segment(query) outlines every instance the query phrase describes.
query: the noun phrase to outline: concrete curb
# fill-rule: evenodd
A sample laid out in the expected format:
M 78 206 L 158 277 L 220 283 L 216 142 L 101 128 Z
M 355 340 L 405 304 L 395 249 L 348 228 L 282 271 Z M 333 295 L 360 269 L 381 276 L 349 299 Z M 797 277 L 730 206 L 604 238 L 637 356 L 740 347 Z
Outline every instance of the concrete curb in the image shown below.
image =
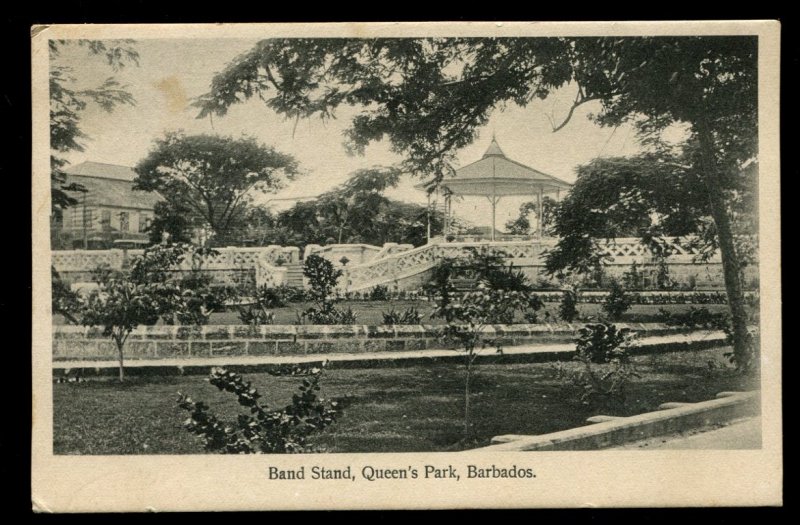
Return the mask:
M 724 423 L 744 417 L 757 415 L 760 411 L 760 391 L 748 392 L 722 392 L 713 400 L 696 403 L 666 403 L 670 408 L 629 417 L 595 416 L 589 419 L 597 422 L 590 425 L 553 433 L 535 436 L 523 435 L 509 435 L 497 436 L 492 439 L 493 444 L 476 450 L 491 452 L 500 451 L 596 450 L 613 447 L 658 436 L 702 428 Z
M 208 374 L 212 368 L 222 366 L 239 373 L 278 373 L 290 366 L 317 366 L 327 361 L 328 369 L 405 367 L 443 363 L 462 364 L 464 359 L 463 352 L 451 350 L 426 350 L 410 352 L 384 352 L 369 354 L 349 354 L 339 353 L 293 356 L 233 356 L 199 359 L 130 360 L 125 363 L 126 376 L 163 376 Z M 502 355 L 488 350 L 477 358 L 476 364 L 502 364 L 551 362 L 572 359 L 575 343 L 569 344 L 547 344 L 504 348 Z M 699 351 L 725 345 L 725 339 L 720 335 L 705 334 L 697 339 L 689 336 L 671 337 L 656 337 L 640 341 L 639 346 L 631 349 L 631 354 L 636 355 L 683 351 Z M 113 361 L 57 361 L 52 364 L 53 376 L 62 378 L 102 376 L 112 376 L 118 374 L 118 364 Z

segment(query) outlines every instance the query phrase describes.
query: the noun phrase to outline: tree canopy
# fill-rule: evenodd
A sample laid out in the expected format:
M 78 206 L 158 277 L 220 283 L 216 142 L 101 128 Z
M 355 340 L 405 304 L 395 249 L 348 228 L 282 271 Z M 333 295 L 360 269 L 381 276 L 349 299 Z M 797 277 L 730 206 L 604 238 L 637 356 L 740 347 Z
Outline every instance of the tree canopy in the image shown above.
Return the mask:
M 292 156 L 280 152 L 249 137 L 236 138 L 202 134 L 188 136 L 180 132 L 171 132 L 156 140 L 148 156 L 139 162 L 135 168 L 138 175 L 134 182 L 134 188 L 149 191 L 157 191 L 171 203 L 175 210 L 187 209 L 213 230 L 218 242 L 224 241 L 229 230 L 247 209 L 254 192 L 266 193 L 280 188 L 284 180 L 293 178 L 298 172 L 298 164 Z
M 61 154 L 71 151 L 84 151 L 84 140 L 89 138 L 80 128 L 84 110 L 91 104 L 96 104 L 104 110 L 110 112 L 120 105 L 135 105 L 135 100 L 128 90 L 113 77 L 109 77 L 100 84 L 90 88 L 79 89 L 71 67 L 58 63 L 58 58 L 65 47 L 69 46 L 85 48 L 89 56 L 102 57 L 113 72 L 118 72 L 128 64 L 138 65 L 139 56 L 131 40 L 112 40 L 104 41 L 82 40 L 49 40 L 50 63 L 49 83 L 50 103 L 51 192 L 51 206 L 53 211 L 73 205 L 78 201 L 68 193 L 85 190 L 78 184 L 68 184 L 63 169 L 68 163 Z
M 261 41 L 212 79 L 210 92 L 198 100 L 199 117 L 224 114 L 230 106 L 253 97 L 262 98 L 271 109 L 290 118 L 331 117 L 341 105 L 361 107 L 345 136 L 347 148 L 361 153 L 368 143 L 387 138 L 393 150 L 405 156 L 405 169 L 413 173 L 433 175 L 439 181 L 451 168 L 449 164 L 458 149 L 471 143 L 494 109 L 511 103 L 523 106 L 569 84 L 576 94 L 571 108 L 560 121 L 552 120 L 554 132 L 566 126 L 579 106 L 596 100 L 600 108 L 591 118 L 605 127 L 633 122 L 644 145 L 660 143 L 664 131 L 677 124 L 686 126 L 688 157 L 693 163 L 690 170 L 700 173 L 721 256 L 734 327 L 734 352 L 739 364 L 746 365 L 748 332 L 738 256 L 732 228 L 731 192 L 746 163 L 757 158 L 758 101 L 757 92 L 758 61 L 756 36 L 670 36 L 662 37 L 446 38 L 332 39 L 277 39 Z
M 509 233 L 517 235 L 525 235 L 531 233 L 530 215 L 534 213 L 538 213 L 538 207 L 536 202 L 532 201 L 528 201 L 520 205 L 517 218 L 510 220 L 506 223 L 506 228 Z M 542 201 L 543 213 L 543 220 L 544 228 L 549 234 L 554 226 L 555 211 L 559 203 L 549 196 L 545 196 Z
M 377 166 L 353 172 L 346 182 L 310 201 L 298 202 L 291 208 L 280 213 L 277 218 L 277 225 L 294 233 L 295 237 L 306 243 L 328 244 L 331 240 L 337 243 L 365 243 L 379 245 L 389 242 L 410 243 L 416 245 L 424 244 L 427 237 L 428 211 L 425 206 L 392 200 L 385 196 L 385 190 L 396 186 L 402 173 L 398 169 Z M 431 210 L 430 215 L 432 229 L 439 231 L 442 223 L 441 213 Z

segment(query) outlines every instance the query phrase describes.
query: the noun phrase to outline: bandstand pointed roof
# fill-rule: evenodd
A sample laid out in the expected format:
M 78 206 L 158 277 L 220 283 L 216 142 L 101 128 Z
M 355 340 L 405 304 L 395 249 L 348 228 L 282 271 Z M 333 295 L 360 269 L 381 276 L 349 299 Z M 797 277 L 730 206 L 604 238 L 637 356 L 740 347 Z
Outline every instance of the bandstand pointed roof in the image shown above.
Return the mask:
M 481 159 L 456 170 L 454 174 L 444 177 L 440 185 L 456 195 L 478 196 L 488 196 L 527 195 L 536 194 L 541 190 L 543 194 L 553 193 L 570 189 L 572 184 L 508 158 L 503 152 L 494 137 L 491 143 Z M 414 186 L 419 189 L 425 189 L 425 183 Z

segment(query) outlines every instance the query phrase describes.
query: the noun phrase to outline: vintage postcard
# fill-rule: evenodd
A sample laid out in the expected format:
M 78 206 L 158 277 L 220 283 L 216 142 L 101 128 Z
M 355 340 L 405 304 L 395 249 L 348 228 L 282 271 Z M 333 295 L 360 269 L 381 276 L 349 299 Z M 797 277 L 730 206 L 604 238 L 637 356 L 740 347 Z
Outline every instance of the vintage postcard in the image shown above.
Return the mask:
M 779 88 L 780 24 L 776 21 L 679 22 L 218 24 L 212 25 L 45 25 L 32 27 L 33 349 L 32 507 L 42 513 L 252 510 L 782 506 Z

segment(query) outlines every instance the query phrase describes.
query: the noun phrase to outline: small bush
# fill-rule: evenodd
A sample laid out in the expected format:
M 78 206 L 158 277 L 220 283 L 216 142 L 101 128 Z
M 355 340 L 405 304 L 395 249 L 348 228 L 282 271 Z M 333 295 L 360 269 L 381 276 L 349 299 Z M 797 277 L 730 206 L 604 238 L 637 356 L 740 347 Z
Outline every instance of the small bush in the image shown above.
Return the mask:
M 614 360 L 627 360 L 626 348 L 630 343 L 634 335 L 628 328 L 617 329 L 615 325 L 608 323 L 590 324 L 579 330 L 579 336 L 576 340 L 576 353 L 580 358 L 585 358 L 594 363 L 608 363 Z
M 559 315 L 561 319 L 567 322 L 571 322 L 578 317 L 577 305 L 578 301 L 577 290 L 568 289 L 563 291 L 562 300 L 559 306 Z
M 288 302 L 287 296 L 291 293 L 288 286 L 282 285 L 278 287 L 274 287 L 266 285 L 261 285 L 256 289 L 255 297 L 257 304 L 264 309 L 273 309 L 285 306 Z
M 273 324 L 274 320 L 274 312 L 269 311 L 257 305 L 249 305 L 237 308 L 241 322 L 246 325 L 255 326 Z
M 693 328 L 726 329 L 730 323 L 728 314 L 722 313 L 712 313 L 705 307 L 696 308 L 692 306 L 686 312 L 672 313 L 664 309 L 659 309 L 660 316 L 665 324 L 673 326 L 681 326 Z
M 544 306 L 543 300 L 537 294 L 533 294 L 527 297 L 527 301 L 526 310 L 523 314 L 525 321 L 532 324 L 535 324 L 539 322 L 538 313 Z
M 357 320 L 357 314 L 349 307 L 346 309 L 338 309 L 334 307 L 332 303 L 324 303 L 315 307 L 310 307 L 303 312 L 299 318 L 300 324 L 335 325 L 349 325 L 356 324 Z
M 281 409 L 271 411 L 258 400 L 262 397 L 256 389 L 239 375 L 221 368 L 213 368 L 208 381 L 220 390 L 233 393 L 241 406 L 246 408 L 248 413 L 238 415 L 235 422 L 220 421 L 204 402 L 196 402 L 186 395 L 178 394 L 178 406 L 191 414 L 184 424 L 187 431 L 203 438 L 205 451 L 229 454 L 256 453 L 299 453 L 311 451 L 308 440 L 311 435 L 321 431 L 335 422 L 338 412 L 336 402 L 327 403 L 317 395 L 322 368 L 311 368 L 309 377 L 303 380 L 297 394 L 293 395 L 292 403 Z
M 389 296 L 389 290 L 387 286 L 377 285 L 370 290 L 369 295 L 369 299 L 372 301 L 383 301 L 388 300 Z
M 393 307 L 389 312 L 382 313 L 383 319 L 383 324 L 388 325 L 413 325 L 420 324 L 423 316 L 420 314 L 416 308 L 411 307 L 401 312 L 397 312 Z
M 626 387 L 631 380 L 639 376 L 630 362 L 627 350 L 635 335 L 628 329 L 618 329 L 612 324 L 590 324 L 579 331 L 580 335 L 576 342 L 576 353 L 574 359 L 578 364 L 574 365 L 559 363 L 554 366 L 555 375 L 562 383 L 562 388 L 577 392 L 578 400 L 584 404 L 590 404 L 598 399 L 611 398 L 624 401 Z
M 316 301 L 326 301 L 330 296 L 337 284 L 339 279 L 343 274 L 342 270 L 335 269 L 332 263 L 326 259 L 315 254 L 311 254 L 306 258 L 303 269 L 304 276 L 308 279 L 311 290 L 311 294 Z
M 630 266 L 628 271 L 623 274 L 623 282 L 626 288 L 635 290 L 643 288 L 644 281 L 642 273 L 639 269 L 635 261 L 633 261 Z
M 624 313 L 631 307 L 631 301 L 618 281 L 614 280 L 611 283 L 610 290 L 604 301 L 602 308 L 611 320 L 619 320 Z

